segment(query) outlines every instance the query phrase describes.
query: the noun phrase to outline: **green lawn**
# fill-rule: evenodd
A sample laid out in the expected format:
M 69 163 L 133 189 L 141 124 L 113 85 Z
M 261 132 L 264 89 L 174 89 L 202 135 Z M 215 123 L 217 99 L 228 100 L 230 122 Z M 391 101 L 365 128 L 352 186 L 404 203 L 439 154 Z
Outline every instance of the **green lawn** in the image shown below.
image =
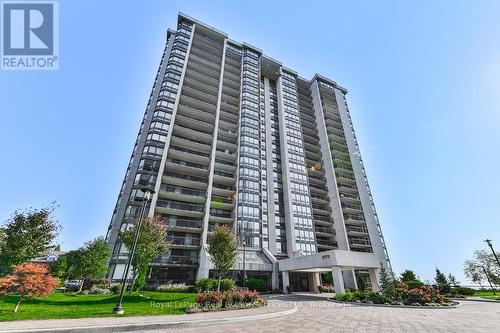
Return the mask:
M 496 296 L 495 294 L 494 296 L 492 291 L 478 291 L 480 290 L 476 291 L 474 296 L 479 296 L 479 297 L 487 299 L 500 300 L 500 291 L 496 291 Z
M 6 321 L 30 319 L 48 319 L 115 316 L 111 313 L 118 300 L 118 295 L 81 295 L 71 294 L 55 293 L 45 298 L 35 298 L 31 300 L 26 300 L 22 302 L 17 313 L 12 312 L 18 300 L 18 296 L 0 296 L 0 321 Z M 125 316 L 150 315 L 179 314 L 185 313 L 185 308 L 190 304 L 195 303 L 196 294 L 183 293 L 142 292 L 140 293 L 134 293 L 130 296 L 125 296 L 123 304 L 125 311 Z

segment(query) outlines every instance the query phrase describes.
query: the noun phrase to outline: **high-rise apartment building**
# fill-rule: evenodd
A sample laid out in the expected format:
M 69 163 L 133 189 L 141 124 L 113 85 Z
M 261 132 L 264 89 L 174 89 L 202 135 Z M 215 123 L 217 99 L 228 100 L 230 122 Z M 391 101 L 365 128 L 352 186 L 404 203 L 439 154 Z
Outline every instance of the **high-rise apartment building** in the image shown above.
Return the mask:
M 215 225 L 231 225 L 242 246 L 234 271 L 235 278 L 241 277 L 244 253 L 246 275 L 263 277 L 270 287 L 296 290 L 317 288 L 320 272 L 332 271 L 336 291 L 342 291 L 344 287 L 356 288 L 361 278 L 377 289 L 377 270 L 382 265 L 390 270 L 390 263 L 364 168 L 346 100 L 346 90 L 331 80 L 317 74 L 309 81 L 252 45 L 231 40 L 226 34 L 183 14 L 179 14 L 177 30 L 168 30 L 166 45 L 109 228 L 107 238 L 113 249 L 109 275 L 114 280 L 122 280 L 128 250 L 120 243 L 119 232 L 136 221 L 140 214 L 145 188 L 156 191 L 146 208 L 146 215 L 160 217 L 168 228 L 171 249 L 151 263 L 147 280 L 159 283 L 172 281 L 188 283 L 211 274 L 212 265 L 206 251 L 207 239 Z

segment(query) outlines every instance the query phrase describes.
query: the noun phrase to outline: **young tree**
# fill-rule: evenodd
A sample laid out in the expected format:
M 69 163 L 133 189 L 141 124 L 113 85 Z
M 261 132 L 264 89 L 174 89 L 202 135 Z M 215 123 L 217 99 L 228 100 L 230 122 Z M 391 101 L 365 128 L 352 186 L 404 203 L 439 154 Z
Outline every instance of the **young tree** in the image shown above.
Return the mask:
M 46 268 L 36 265 L 27 263 L 29 264 L 21 264 L 14 267 L 14 273 L 4 278 L 0 279 L 0 294 L 15 294 L 19 295 L 19 299 L 14 309 L 14 313 L 18 311 L 21 302 L 28 297 L 42 297 L 46 296 L 54 291 L 58 283 L 58 279 L 49 275 Z
M 459 287 L 460 286 L 460 282 L 458 281 L 457 280 L 455 276 L 450 273 L 448 276 L 448 282 L 451 286 L 455 287 Z
M 145 284 L 145 280 L 149 265 L 152 261 L 155 258 L 167 251 L 169 243 L 167 240 L 167 231 L 165 226 L 159 218 L 146 218 L 143 222 L 139 235 L 134 255 L 132 259 L 132 269 L 133 279 L 130 290 L 134 289 L 135 290 L 141 289 Z M 133 245 L 135 235 L 138 225 L 136 222 L 133 227 L 120 233 L 120 237 L 127 248 L 131 249 Z
M 104 277 L 107 271 L 108 267 L 107 261 L 111 254 L 109 247 L 103 237 L 97 237 L 96 239 L 86 242 L 83 247 L 67 253 L 68 275 L 72 278 L 81 280 L 81 283 L 78 292 L 81 292 L 86 279 L 98 279 Z
M 218 291 L 220 291 L 220 282 L 223 275 L 227 274 L 234 264 L 237 256 L 238 248 L 238 243 L 235 235 L 229 227 L 225 226 L 216 226 L 208 242 L 208 247 L 207 251 L 211 258 L 218 273 Z
M 450 291 L 450 286 L 446 277 L 444 273 L 442 273 L 436 266 L 435 271 L 435 281 L 438 288 L 442 293 L 449 293 Z
M 61 278 L 67 278 L 68 276 L 68 257 L 67 255 L 63 255 L 58 258 L 55 262 L 51 263 L 48 269 L 50 273 L 51 274 L 56 277 Z
M 31 209 L 24 212 L 20 212 L 16 211 L 3 227 L 3 236 L 0 242 L 0 272 L 7 273 L 12 271 L 12 266 L 27 262 L 37 256 L 48 248 L 56 238 L 60 230 L 60 226 L 57 221 L 53 218 L 52 214 L 54 210 L 53 206 L 39 210 Z
M 381 262 L 379 274 L 380 288 L 381 292 L 386 295 L 393 297 L 396 295 L 396 282 L 392 275 L 388 273 L 385 267 L 384 267 Z
M 493 254 L 485 250 L 475 250 L 474 253 L 473 259 L 466 261 L 464 265 L 464 272 L 467 278 L 473 282 L 480 284 L 484 283 L 488 283 L 488 279 L 492 284 L 496 285 L 500 285 L 500 268 L 496 262 Z
M 414 272 L 410 270 L 405 270 L 405 271 L 401 273 L 401 282 L 407 282 L 416 281 L 418 280 Z

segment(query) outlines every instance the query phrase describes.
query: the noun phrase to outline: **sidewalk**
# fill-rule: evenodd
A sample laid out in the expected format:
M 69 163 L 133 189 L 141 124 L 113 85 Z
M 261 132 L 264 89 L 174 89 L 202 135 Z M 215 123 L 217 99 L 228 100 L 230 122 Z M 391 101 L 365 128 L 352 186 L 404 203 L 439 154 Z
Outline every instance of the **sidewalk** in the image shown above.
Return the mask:
M 74 319 L 30 320 L 6 322 L 0 322 L 0 332 L 4 333 L 15 332 L 55 332 L 62 333 L 91 332 L 113 332 L 143 330 L 166 328 L 182 328 L 199 325 L 207 324 L 237 322 L 252 320 L 260 320 L 288 315 L 298 311 L 294 307 L 273 306 L 271 301 L 268 306 L 261 308 L 200 313 L 181 315 L 153 316 L 127 317 L 82 318 Z

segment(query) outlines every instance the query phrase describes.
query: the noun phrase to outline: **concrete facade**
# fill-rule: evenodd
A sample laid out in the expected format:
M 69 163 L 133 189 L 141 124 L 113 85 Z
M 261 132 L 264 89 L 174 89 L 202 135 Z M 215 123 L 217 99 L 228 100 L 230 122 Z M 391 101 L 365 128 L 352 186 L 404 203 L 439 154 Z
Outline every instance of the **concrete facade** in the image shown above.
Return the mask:
M 345 96 L 347 91 L 332 81 L 317 74 L 310 80 L 303 79 L 294 71 L 250 44 L 233 41 L 224 33 L 184 14 L 179 14 L 177 30 L 168 30 L 167 42 L 137 140 L 108 230 L 107 239 L 113 249 L 109 277 L 116 281 L 122 279 L 124 265 L 128 252 L 118 237 L 119 231 L 136 223 L 143 196 L 142 189 L 154 190 L 155 194 L 147 207 L 148 217 L 159 217 L 167 227 L 172 245 L 169 251 L 152 262 L 148 283 L 190 282 L 211 275 L 213 266 L 207 253 L 207 241 L 215 225 L 228 225 L 235 231 L 241 246 L 232 275 L 240 280 L 244 269 L 249 275 L 266 279 L 270 289 L 294 290 L 302 287 L 315 292 L 322 281 L 319 273 L 332 272 L 336 292 L 342 292 L 346 288 L 357 289 L 360 274 L 369 275 L 373 290 L 377 288 L 377 270 L 381 265 L 390 270 L 390 262 L 361 158 Z

